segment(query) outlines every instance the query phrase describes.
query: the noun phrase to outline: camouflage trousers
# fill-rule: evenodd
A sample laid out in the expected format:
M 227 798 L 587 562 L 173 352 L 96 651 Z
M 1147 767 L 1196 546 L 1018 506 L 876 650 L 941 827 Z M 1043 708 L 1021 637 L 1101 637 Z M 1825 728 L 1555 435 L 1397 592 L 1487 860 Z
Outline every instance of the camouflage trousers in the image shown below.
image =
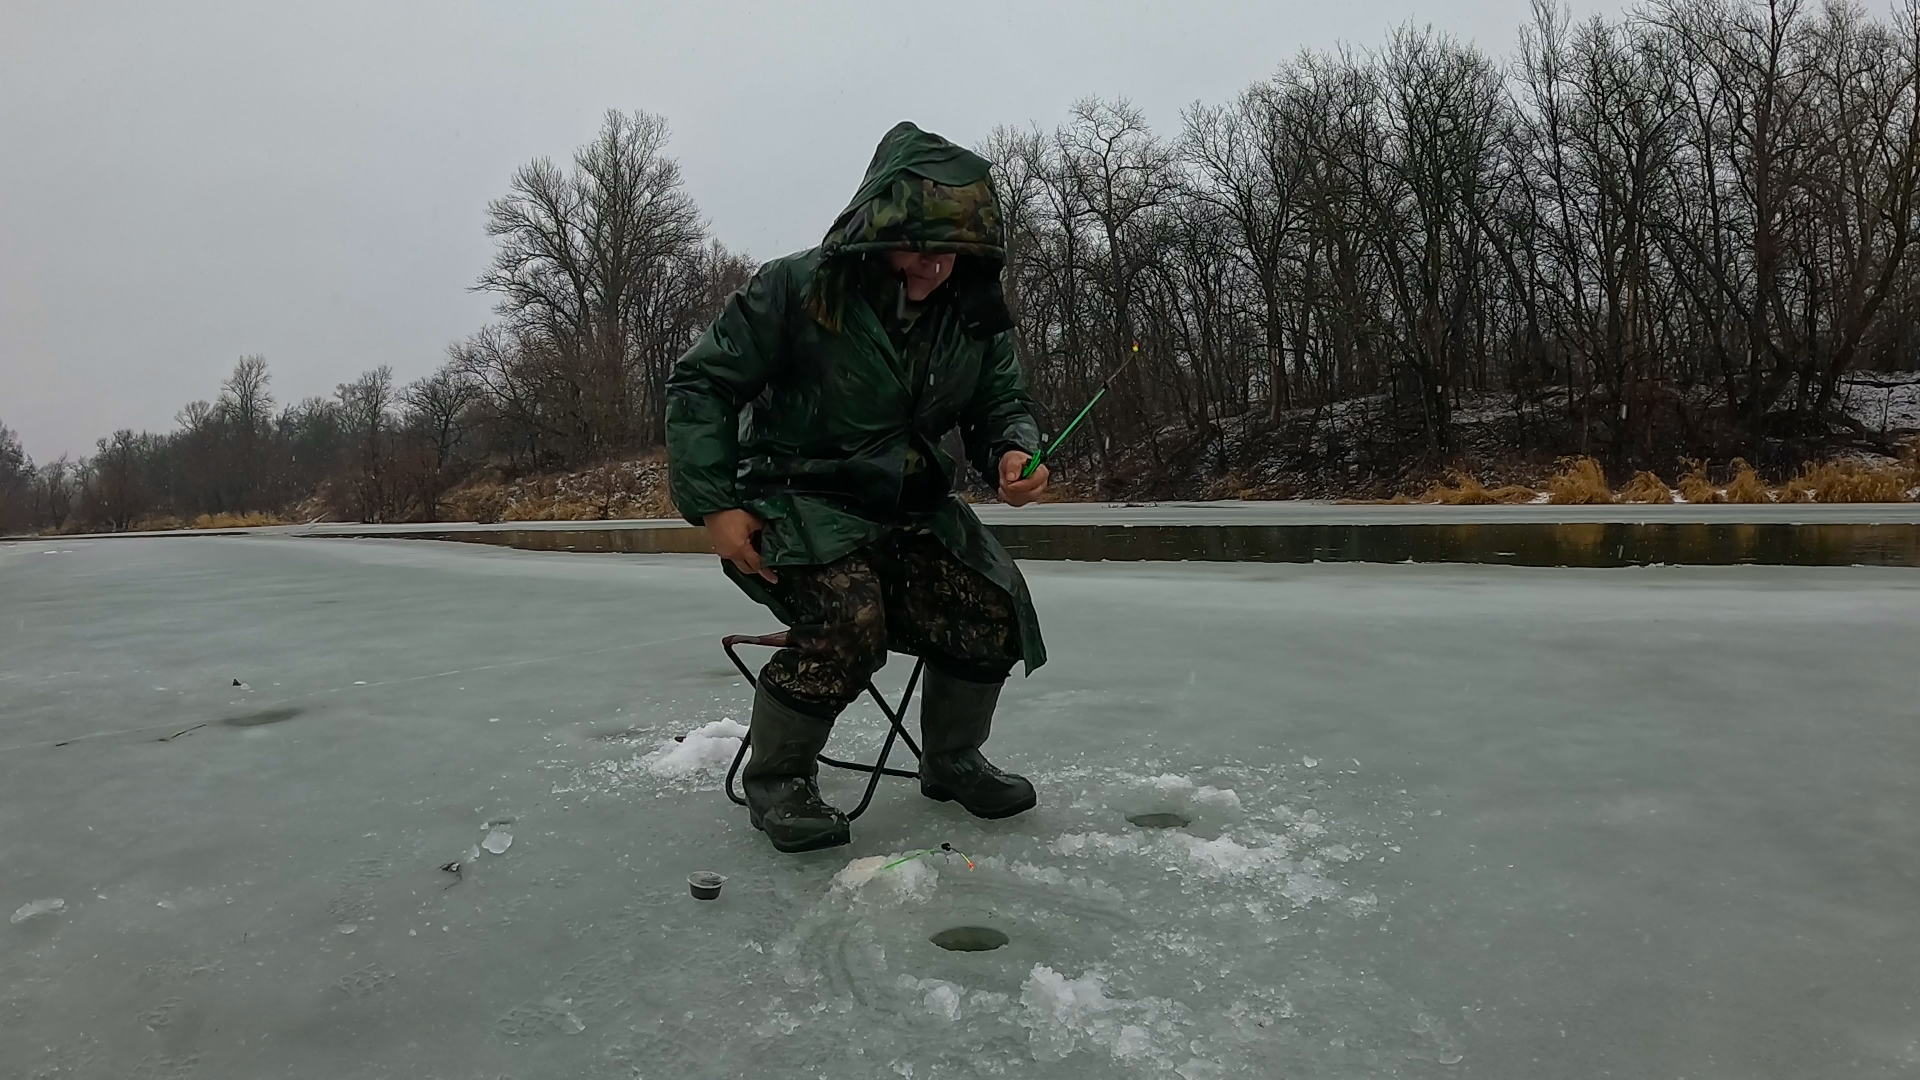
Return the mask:
M 777 651 L 761 672 L 762 683 L 798 707 L 817 715 L 834 716 L 863 692 L 868 679 L 886 663 L 889 650 L 915 655 L 948 674 L 974 682 L 1002 682 L 1022 655 L 1017 617 L 1012 598 L 985 577 L 957 560 L 931 532 L 896 528 L 876 544 L 827 565 L 778 567 L 779 582 L 768 586 L 792 616 L 788 646 Z

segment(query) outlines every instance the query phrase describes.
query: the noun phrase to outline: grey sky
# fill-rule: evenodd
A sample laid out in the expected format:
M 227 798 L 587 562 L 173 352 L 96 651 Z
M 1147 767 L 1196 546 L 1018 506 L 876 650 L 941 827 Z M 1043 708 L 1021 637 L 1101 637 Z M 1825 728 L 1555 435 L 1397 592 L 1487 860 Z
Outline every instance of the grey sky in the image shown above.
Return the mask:
M 1187 103 L 1222 101 L 1303 47 L 1375 46 L 1400 22 L 1426 22 L 1505 54 L 1527 14 L 1528 0 L 1183 2 L 761 3 L 211 3 L 0 2 L 0 415 L 38 460 L 83 452 L 116 427 L 167 429 L 182 403 L 211 396 L 241 354 L 265 354 L 279 401 L 320 393 L 381 362 L 408 380 L 437 366 L 447 345 L 489 319 L 489 299 L 467 290 L 490 254 L 481 216 L 517 164 L 541 155 L 562 158 L 594 132 L 606 108 L 643 109 L 668 117 L 689 188 L 722 241 L 764 259 L 813 244 L 852 190 L 878 136 L 902 118 L 971 145 L 998 123 L 1056 125 L 1079 96 L 1129 97 L 1169 135 Z M 1576 0 L 1575 13 L 1619 9 L 1607 0 Z

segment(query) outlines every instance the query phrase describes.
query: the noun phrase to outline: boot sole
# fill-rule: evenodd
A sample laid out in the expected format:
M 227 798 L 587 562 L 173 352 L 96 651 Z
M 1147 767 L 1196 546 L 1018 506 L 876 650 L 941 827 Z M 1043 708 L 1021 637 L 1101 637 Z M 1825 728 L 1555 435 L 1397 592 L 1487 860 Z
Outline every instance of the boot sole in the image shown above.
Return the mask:
M 971 815 L 982 819 L 995 820 L 1015 816 L 1037 807 L 1037 794 L 1020 803 L 1008 807 L 985 811 L 979 810 L 967 805 L 945 789 L 937 786 L 923 785 L 921 791 L 925 797 L 942 802 L 956 802 Z

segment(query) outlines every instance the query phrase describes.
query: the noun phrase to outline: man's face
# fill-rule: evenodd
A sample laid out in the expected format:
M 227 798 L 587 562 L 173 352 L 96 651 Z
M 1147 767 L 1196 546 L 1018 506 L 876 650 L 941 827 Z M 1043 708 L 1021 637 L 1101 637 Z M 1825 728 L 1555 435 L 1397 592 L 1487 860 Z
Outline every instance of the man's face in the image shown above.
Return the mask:
M 946 281 L 953 271 L 956 256 L 950 253 L 936 254 L 906 251 L 889 252 L 891 267 L 904 278 L 908 299 L 914 302 L 921 302 Z

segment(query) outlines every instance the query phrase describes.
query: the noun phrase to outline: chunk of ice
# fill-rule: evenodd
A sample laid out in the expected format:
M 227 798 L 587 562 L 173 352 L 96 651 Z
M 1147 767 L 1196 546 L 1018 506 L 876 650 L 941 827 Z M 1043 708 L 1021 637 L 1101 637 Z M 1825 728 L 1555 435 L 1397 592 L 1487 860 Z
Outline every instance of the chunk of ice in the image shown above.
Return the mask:
M 1036 963 L 1022 989 L 1021 1002 L 1026 1011 L 1028 1024 L 1042 1039 L 1046 1049 L 1059 1052 L 1050 1055 L 1056 1058 L 1071 1052 L 1079 1037 L 1090 1029 L 1098 1016 L 1115 1008 L 1115 1002 L 1107 996 L 1104 978 L 1096 973 L 1088 973 L 1077 979 L 1070 979 L 1046 965 Z
M 649 773 L 665 779 L 688 779 L 702 776 L 723 774 L 731 765 L 738 753 L 741 741 L 748 731 L 747 727 L 730 719 L 724 718 L 701 726 L 677 742 L 669 740 L 661 743 L 659 748 L 642 759 L 642 764 Z
M 503 854 L 512 844 L 513 838 L 510 833 L 499 830 L 495 830 L 490 832 L 481 845 L 486 851 L 496 855 Z
M 832 878 L 831 892 L 846 899 L 879 904 L 895 904 L 924 900 L 930 896 L 938 881 L 938 870 L 926 859 L 913 859 L 895 864 L 905 853 L 891 855 L 871 856 L 852 860 Z
M 937 983 L 925 993 L 924 1003 L 929 1012 L 950 1021 L 958 1020 L 961 1015 L 961 995 L 954 985 L 946 983 Z
M 1109 997 L 1104 977 L 1093 971 L 1072 980 L 1044 964 L 1034 965 L 1019 997 L 1024 1010 L 1021 1023 L 1029 1029 L 1029 1046 L 1036 1058 L 1045 1061 L 1062 1059 L 1084 1046 L 1106 1050 L 1116 1060 L 1134 1060 L 1157 1053 L 1150 1026 L 1165 1027 L 1166 1013 L 1181 1011 L 1179 1005 L 1160 999 L 1128 1000 Z M 1132 1018 L 1145 1023 L 1129 1023 Z
M 1218 788 L 1210 786 L 1201 786 L 1194 796 L 1194 801 L 1199 804 L 1226 809 L 1240 810 L 1242 806 L 1241 800 L 1232 788 Z
M 64 909 L 66 902 L 61 898 L 49 898 L 31 902 L 22 906 L 13 913 L 10 919 L 10 923 L 17 924 L 29 918 L 42 914 L 58 912 Z

